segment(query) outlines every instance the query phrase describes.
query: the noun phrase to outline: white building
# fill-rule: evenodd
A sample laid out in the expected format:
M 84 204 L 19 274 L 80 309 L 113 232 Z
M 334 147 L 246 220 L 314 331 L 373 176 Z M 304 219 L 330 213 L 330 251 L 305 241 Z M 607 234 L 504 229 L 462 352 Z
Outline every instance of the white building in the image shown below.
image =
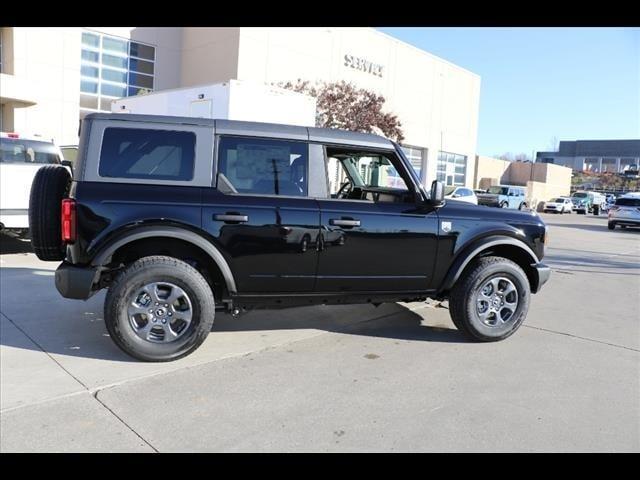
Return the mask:
M 155 28 L 150 27 L 108 28 L 32 28 L 4 27 L 2 31 L 0 94 L 2 129 L 42 135 L 53 138 L 59 144 L 77 143 L 78 118 L 90 111 L 109 111 L 112 99 L 138 93 L 140 89 L 158 90 L 237 80 L 270 83 L 301 80 L 320 81 L 346 81 L 382 94 L 386 99 L 385 110 L 395 113 L 401 119 L 407 153 L 426 186 L 437 177 L 449 184 L 472 186 L 477 133 L 480 81 L 478 75 L 371 28 Z

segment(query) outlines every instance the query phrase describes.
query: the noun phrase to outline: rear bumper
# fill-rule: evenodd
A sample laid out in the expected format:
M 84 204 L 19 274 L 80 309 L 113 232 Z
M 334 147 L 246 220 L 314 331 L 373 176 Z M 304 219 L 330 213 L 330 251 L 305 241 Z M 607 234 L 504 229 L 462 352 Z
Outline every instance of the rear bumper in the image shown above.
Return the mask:
M 538 293 L 544 284 L 549 280 L 551 273 L 551 268 L 542 263 L 532 264 L 532 266 L 536 272 L 537 281 L 532 284 L 531 287 L 532 293 Z
M 96 267 L 81 267 L 75 266 L 66 262 L 60 264 L 55 273 L 55 284 L 57 289 L 62 296 L 66 298 L 86 300 L 94 294 L 93 286 L 99 275 L 99 269 Z
M 609 216 L 608 223 L 613 224 L 619 225 L 634 226 L 640 226 L 640 219 L 626 218 L 622 217 L 618 218 L 612 217 L 614 218 L 610 217 Z

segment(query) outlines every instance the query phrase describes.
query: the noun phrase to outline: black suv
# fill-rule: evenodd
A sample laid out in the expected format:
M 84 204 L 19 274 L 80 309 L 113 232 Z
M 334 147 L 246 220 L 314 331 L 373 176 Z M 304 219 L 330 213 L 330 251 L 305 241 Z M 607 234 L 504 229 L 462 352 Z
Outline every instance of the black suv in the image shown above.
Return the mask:
M 187 355 L 200 345 L 211 330 L 216 309 L 236 314 L 250 308 L 275 308 L 319 304 L 372 303 L 448 298 L 451 317 L 457 328 L 478 341 L 493 341 L 509 337 L 522 323 L 528 310 L 530 294 L 537 292 L 550 276 L 550 269 L 541 263 L 547 236 L 545 224 L 535 213 L 494 210 L 443 198 L 443 184 L 435 181 L 427 193 L 398 145 L 380 136 L 335 130 L 222 120 L 124 114 L 90 114 L 83 119 L 79 149 L 72 180 L 64 167 L 44 166 L 35 177 L 30 200 L 30 226 L 34 251 L 43 260 L 63 260 L 55 275 L 56 287 L 65 298 L 85 299 L 106 287 L 105 322 L 113 341 L 128 354 L 146 361 L 168 361 Z

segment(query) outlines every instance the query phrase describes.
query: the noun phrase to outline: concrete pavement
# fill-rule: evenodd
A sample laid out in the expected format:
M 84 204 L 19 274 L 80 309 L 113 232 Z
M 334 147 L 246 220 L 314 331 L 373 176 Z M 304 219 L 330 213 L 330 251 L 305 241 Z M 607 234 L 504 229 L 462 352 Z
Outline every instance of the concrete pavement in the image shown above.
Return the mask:
M 251 313 L 236 319 L 219 314 L 212 334 L 195 354 L 173 363 L 147 364 L 130 360 L 109 340 L 102 318 L 103 292 L 85 303 L 61 298 L 53 285 L 54 263 L 41 262 L 28 252 L 28 245 L 3 236 L 0 263 L 0 451 L 640 451 L 640 231 L 607 231 L 605 218 L 574 215 L 543 215 L 551 229 L 551 243 L 545 260 L 553 269 L 552 278 L 539 295 L 533 296 L 527 322 L 510 340 L 489 344 L 469 343 L 454 329 L 446 308 L 434 308 L 425 304 L 322 307 Z

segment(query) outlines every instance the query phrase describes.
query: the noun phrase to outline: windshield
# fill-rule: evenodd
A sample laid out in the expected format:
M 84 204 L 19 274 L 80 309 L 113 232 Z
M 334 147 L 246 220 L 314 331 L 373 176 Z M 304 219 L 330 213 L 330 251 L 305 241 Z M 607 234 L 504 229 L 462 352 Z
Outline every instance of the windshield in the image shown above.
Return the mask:
M 55 164 L 60 163 L 57 147 L 50 143 L 37 141 L 8 138 L 2 138 L 0 141 L 0 163 L 25 163 L 48 164 Z
M 588 193 L 582 192 L 578 192 L 573 195 L 574 198 L 588 198 Z
M 508 187 L 493 186 L 488 189 L 488 193 L 495 194 L 507 195 L 508 191 Z
M 564 203 L 564 199 L 562 198 L 556 198 L 551 201 L 554 203 Z

